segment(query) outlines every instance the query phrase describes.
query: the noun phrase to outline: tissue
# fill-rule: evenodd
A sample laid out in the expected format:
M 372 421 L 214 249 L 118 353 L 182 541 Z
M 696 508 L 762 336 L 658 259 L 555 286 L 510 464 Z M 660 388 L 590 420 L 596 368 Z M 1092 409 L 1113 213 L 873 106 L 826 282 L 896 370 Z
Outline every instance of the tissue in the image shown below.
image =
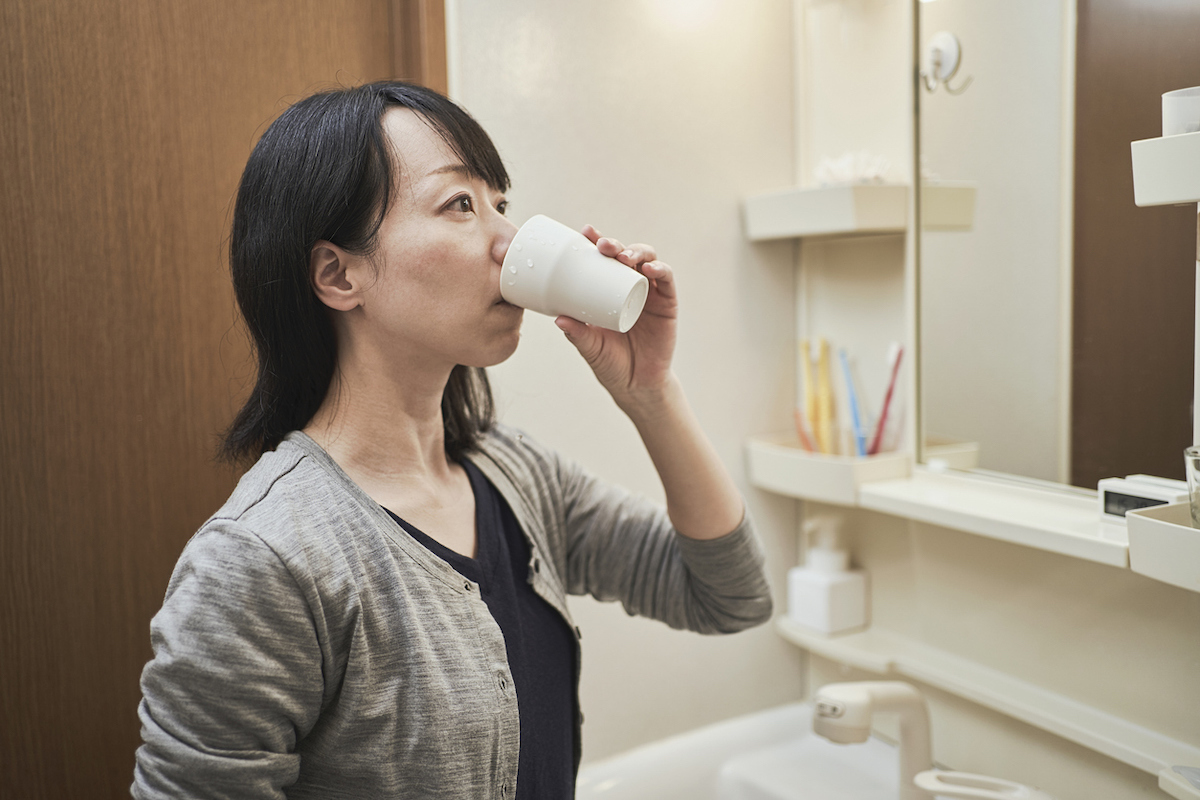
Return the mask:
M 883 183 L 891 163 L 884 157 L 865 151 L 859 152 L 848 152 L 836 158 L 822 157 L 815 168 L 814 175 L 819 186 L 828 186 L 858 184 Z

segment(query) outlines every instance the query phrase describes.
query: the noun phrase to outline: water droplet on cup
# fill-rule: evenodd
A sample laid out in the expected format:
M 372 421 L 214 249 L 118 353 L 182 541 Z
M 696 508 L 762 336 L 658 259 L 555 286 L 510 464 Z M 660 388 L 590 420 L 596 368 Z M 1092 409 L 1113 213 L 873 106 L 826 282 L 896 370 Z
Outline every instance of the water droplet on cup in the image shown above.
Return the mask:
M 521 244 L 519 243 L 515 243 L 514 245 L 515 249 L 519 251 L 523 249 Z
M 515 273 L 517 272 L 517 268 L 515 264 L 511 264 L 509 268 L 510 273 L 516 274 Z
M 516 281 L 514 280 L 510 280 L 506 283 L 510 286 L 511 286 L 515 285 Z
M 527 264 L 530 268 L 534 267 L 534 261 L 531 259 L 527 259 Z
M 578 247 L 572 244 L 571 249 L 577 251 L 578 249 Z

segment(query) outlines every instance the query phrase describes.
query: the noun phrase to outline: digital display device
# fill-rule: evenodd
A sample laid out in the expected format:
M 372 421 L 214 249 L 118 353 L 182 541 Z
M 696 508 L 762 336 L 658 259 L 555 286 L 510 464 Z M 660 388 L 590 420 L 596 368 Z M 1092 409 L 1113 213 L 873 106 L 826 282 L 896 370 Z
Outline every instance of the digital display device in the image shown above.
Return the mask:
M 1166 504 L 1166 500 L 1129 495 L 1111 491 L 1103 492 L 1104 513 L 1124 517 L 1128 511 L 1159 505 Z
M 1131 475 L 1124 478 L 1107 478 L 1098 482 L 1098 489 L 1101 518 L 1106 521 L 1124 524 L 1126 514 L 1131 511 L 1172 503 L 1187 502 L 1189 498 L 1187 482 L 1144 475 Z

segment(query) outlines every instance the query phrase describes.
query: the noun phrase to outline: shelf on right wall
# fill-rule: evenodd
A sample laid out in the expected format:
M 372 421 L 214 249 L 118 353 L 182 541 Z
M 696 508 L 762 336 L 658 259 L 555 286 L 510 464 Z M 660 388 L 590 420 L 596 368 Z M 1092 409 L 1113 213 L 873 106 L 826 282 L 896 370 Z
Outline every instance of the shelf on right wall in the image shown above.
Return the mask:
M 909 185 L 879 183 L 810 188 L 791 188 L 746 198 L 744 206 L 744 221 L 747 238 L 752 241 L 792 238 L 905 234 L 908 221 Z M 930 230 L 951 231 L 970 230 L 973 223 L 976 193 L 975 183 L 940 181 L 924 184 L 922 195 L 922 226 Z

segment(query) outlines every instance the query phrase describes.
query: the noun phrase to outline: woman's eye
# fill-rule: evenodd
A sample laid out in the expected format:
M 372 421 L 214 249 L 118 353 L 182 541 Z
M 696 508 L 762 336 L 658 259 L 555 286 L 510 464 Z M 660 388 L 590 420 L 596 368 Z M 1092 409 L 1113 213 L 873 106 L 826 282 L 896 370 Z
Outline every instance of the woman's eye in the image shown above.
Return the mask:
M 497 211 L 502 215 L 506 214 L 508 204 L 508 200 L 503 200 L 498 203 L 497 207 Z
M 467 194 L 453 200 L 455 210 L 466 213 L 470 213 L 473 209 L 471 198 Z

